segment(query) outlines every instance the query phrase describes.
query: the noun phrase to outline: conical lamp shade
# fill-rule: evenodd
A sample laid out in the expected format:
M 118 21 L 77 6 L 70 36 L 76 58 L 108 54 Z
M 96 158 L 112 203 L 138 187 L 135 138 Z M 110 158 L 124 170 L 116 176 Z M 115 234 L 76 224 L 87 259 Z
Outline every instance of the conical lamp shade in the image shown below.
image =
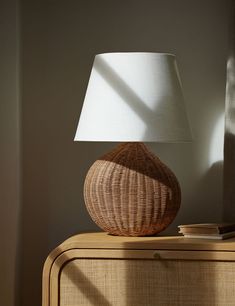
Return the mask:
M 185 110 L 181 84 L 176 63 L 175 56 L 170 54 L 152 53 L 105 53 L 96 56 L 94 62 L 82 110 L 75 138 L 75 140 L 84 141 L 104 141 L 139 142 L 186 142 L 191 140 L 191 135 Z

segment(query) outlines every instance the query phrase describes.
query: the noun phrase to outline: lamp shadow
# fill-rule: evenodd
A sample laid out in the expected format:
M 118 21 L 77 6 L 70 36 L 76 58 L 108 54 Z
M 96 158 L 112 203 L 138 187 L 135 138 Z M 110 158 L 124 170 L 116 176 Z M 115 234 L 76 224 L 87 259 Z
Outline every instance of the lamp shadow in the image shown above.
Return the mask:
M 222 223 L 222 212 L 223 208 L 222 199 L 223 172 L 223 161 L 217 161 L 211 166 L 203 176 L 201 176 L 199 182 L 195 186 L 195 192 L 202 200 L 204 204 L 204 208 L 202 210 L 200 205 L 195 205 L 189 210 L 186 213 L 182 218 L 182 222 L 186 224 L 193 223 Z

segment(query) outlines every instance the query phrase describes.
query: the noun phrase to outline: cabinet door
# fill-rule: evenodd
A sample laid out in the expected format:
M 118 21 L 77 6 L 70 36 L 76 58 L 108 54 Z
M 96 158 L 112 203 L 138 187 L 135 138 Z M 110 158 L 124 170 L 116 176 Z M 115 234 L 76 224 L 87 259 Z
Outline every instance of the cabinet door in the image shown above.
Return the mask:
M 58 305 L 63 306 L 152 306 L 156 305 L 175 306 L 216 306 L 226 306 L 235 305 L 235 262 L 232 261 L 184 260 L 173 259 L 167 260 L 131 258 L 75 258 L 65 263 L 60 271 L 58 282 L 58 290 L 57 294 L 59 299 Z

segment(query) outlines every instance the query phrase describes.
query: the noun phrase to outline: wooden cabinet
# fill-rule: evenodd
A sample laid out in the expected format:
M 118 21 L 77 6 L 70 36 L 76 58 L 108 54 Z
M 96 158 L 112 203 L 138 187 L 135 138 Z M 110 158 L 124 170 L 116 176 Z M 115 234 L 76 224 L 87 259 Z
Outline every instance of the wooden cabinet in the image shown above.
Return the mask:
M 235 305 L 235 239 L 220 241 L 192 239 L 186 239 L 182 237 L 123 237 L 111 236 L 105 233 L 88 233 L 77 235 L 68 239 L 54 250 L 48 257 L 44 265 L 43 278 L 43 306 L 150 306 L 157 305 L 174 306 L 223 306 Z

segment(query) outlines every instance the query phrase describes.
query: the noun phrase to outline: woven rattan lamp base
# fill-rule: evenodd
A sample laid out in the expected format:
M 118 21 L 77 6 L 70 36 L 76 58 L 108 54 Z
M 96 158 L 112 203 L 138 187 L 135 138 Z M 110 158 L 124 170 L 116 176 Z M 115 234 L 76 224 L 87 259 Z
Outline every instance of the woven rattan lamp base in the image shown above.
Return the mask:
M 162 231 L 172 222 L 176 215 L 180 206 L 181 197 L 180 186 L 175 176 L 169 168 L 161 162 L 159 158 L 152 154 L 143 143 L 130 143 L 121 144 L 112 151 L 99 159 L 91 166 L 86 177 L 84 188 L 84 194 L 86 206 L 91 217 L 98 226 L 113 235 L 130 236 L 142 236 L 153 235 Z

